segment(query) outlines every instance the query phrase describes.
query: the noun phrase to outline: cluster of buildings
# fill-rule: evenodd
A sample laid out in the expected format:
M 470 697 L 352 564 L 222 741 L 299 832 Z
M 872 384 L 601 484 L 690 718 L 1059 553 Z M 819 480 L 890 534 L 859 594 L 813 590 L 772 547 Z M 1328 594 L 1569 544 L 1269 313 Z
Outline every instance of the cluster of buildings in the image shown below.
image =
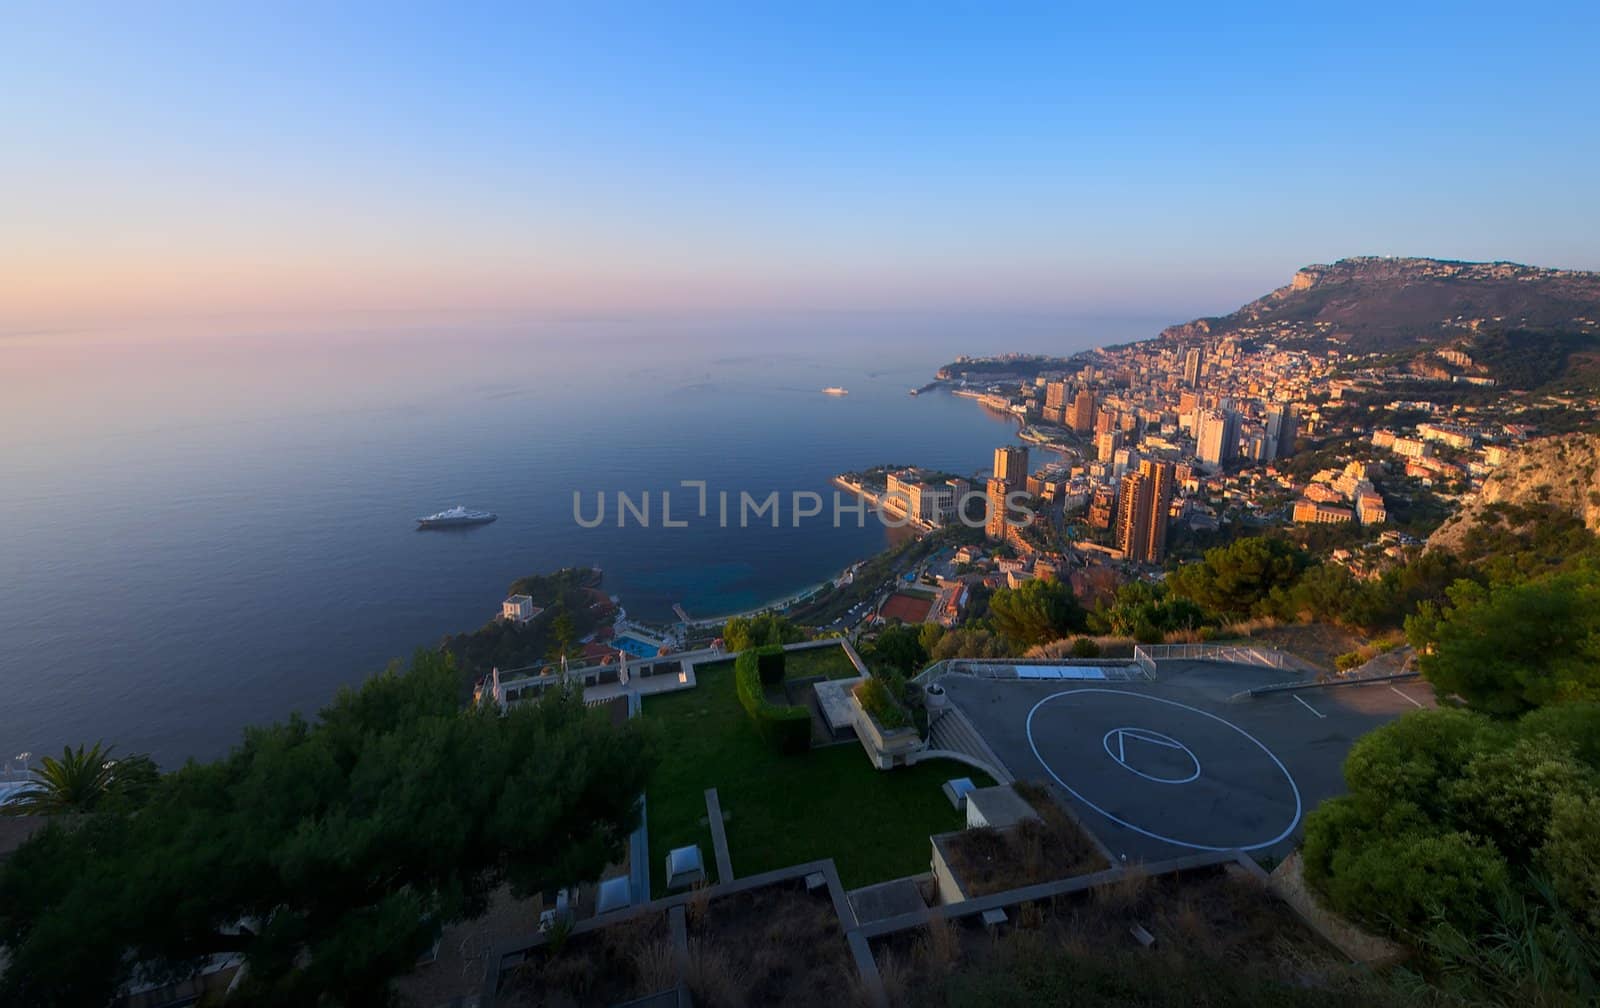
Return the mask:
M 996 450 L 992 475 L 976 487 L 986 501 L 989 540 L 1006 543 L 1027 567 L 1078 569 L 1096 564 L 1153 565 L 1163 562 L 1174 525 L 1207 531 L 1237 520 L 1261 527 L 1289 523 L 1372 527 L 1385 549 L 1403 549 L 1415 541 L 1381 529 L 1425 491 L 1447 501 L 1471 493 L 1534 428 L 1515 423 L 1517 410 L 1550 405 L 1533 401 L 1442 405 L 1404 390 L 1434 382 L 1492 384 L 1466 350 L 1453 346 L 1436 351 L 1437 363 L 1455 372 L 1431 377 L 1414 362 L 1351 354 L 1329 324 L 1263 320 L 1256 328 L 1218 335 L 1199 333 L 1101 349 L 1064 361 L 1025 357 L 964 359 L 940 373 L 956 393 L 1018 418 L 1019 439 L 1049 460 L 1033 469 L 1027 446 L 1006 446 Z M 917 486 L 914 478 L 902 486 L 916 513 L 930 522 L 947 521 L 966 488 L 953 479 Z M 1322 469 L 1313 475 L 1291 461 L 1305 436 L 1320 441 Z M 1048 537 L 1029 529 L 1016 505 L 1022 505 L 1062 533 Z M 1373 392 L 1398 390 L 1404 398 L 1375 404 Z M 1383 415 L 1392 425 L 1373 431 L 1372 417 Z
M 937 528 L 952 522 L 961 501 L 971 489 L 971 481 L 958 477 L 930 480 L 920 470 L 907 469 L 886 473 L 886 490 L 880 504 L 891 513 L 927 528 Z
M 1337 524 L 1355 521 L 1363 525 L 1381 525 L 1387 520 L 1387 507 L 1372 479 L 1375 467 L 1368 462 L 1350 461 L 1342 471 L 1324 470 L 1316 474 L 1293 505 L 1292 520 L 1297 523 Z
M 992 541 L 1011 543 L 1024 557 L 1039 553 L 1020 532 L 1031 521 L 1041 517 L 1037 510 L 1018 503 L 1019 495 L 1031 505 L 1045 505 L 1061 510 L 1088 505 L 1100 514 L 1104 528 L 1114 528 L 1115 551 L 1121 558 L 1144 564 L 1157 564 L 1164 560 L 1178 467 L 1168 460 L 1140 459 L 1137 470 L 1120 476 L 1115 482 L 1097 487 L 1092 499 L 1076 482 L 1083 474 L 1054 465 L 1029 474 L 1027 447 L 1003 446 L 995 450 L 993 474 L 986 483 L 986 535 Z M 1048 567 L 1055 562 L 1049 555 L 1035 558 Z
M 989 539 L 1010 541 L 1024 555 L 1029 547 L 1005 501 L 1019 493 L 1062 514 L 1083 515 L 1091 536 L 1074 546 L 1107 558 L 1154 565 L 1164 561 L 1171 522 L 1182 519 L 1210 520 L 1204 492 L 1208 484 L 1247 464 L 1269 464 L 1293 454 L 1302 423 L 1297 397 L 1311 389 L 1314 356 L 1298 352 L 1266 356 L 1242 353 L 1234 340 L 1220 340 L 1208 345 L 1183 345 L 1162 341 L 1098 351 L 1072 371 L 1045 371 L 1029 378 L 989 374 L 983 390 L 957 389 L 990 407 L 1010 412 L 1023 424 L 1021 439 L 1054 452 L 1059 460 L 1029 472 L 1027 448 L 1010 446 L 996 450 L 993 474 L 985 484 Z

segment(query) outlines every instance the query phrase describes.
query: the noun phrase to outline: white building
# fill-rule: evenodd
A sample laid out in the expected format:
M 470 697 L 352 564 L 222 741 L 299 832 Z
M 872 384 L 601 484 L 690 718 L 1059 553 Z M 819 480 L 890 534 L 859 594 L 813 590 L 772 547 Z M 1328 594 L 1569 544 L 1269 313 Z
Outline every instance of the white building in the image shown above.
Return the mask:
M 523 594 L 518 594 L 507 597 L 502 604 L 502 618 L 508 621 L 519 623 L 527 623 L 537 617 L 543 610 L 535 605 L 531 596 Z

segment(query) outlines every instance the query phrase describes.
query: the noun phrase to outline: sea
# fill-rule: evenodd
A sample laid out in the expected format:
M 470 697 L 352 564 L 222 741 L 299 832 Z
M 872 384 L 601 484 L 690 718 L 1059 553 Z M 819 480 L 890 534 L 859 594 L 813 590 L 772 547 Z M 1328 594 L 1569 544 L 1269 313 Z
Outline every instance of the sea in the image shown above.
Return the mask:
M 513 579 L 570 565 L 595 566 L 631 617 L 671 621 L 675 603 L 696 619 L 750 609 L 818 583 L 885 547 L 890 533 L 873 518 L 833 520 L 833 474 L 893 462 L 974 474 L 989 467 L 994 447 L 1015 441 L 1016 423 L 944 391 L 908 396 L 957 354 L 1015 350 L 1061 353 L 1154 334 L 1164 320 L 1025 316 L 949 317 L 813 315 L 764 319 L 586 318 L 462 324 L 364 319 L 299 332 L 216 320 L 170 336 L 158 331 L 0 335 L 0 760 L 98 741 L 172 765 L 224 755 L 246 725 L 317 711 L 337 692 L 450 633 L 474 629 L 492 618 Z M 413 519 L 457 504 L 497 512 L 496 523 L 463 529 L 419 532 Z M 764 514 L 740 523 L 740 493 L 758 501 L 779 494 L 779 528 Z M 648 528 L 632 510 L 618 526 L 618 493 L 638 507 L 649 492 Z M 822 515 L 795 517 L 795 493 L 819 495 Z M 721 492 L 732 502 L 726 527 L 719 519 Z

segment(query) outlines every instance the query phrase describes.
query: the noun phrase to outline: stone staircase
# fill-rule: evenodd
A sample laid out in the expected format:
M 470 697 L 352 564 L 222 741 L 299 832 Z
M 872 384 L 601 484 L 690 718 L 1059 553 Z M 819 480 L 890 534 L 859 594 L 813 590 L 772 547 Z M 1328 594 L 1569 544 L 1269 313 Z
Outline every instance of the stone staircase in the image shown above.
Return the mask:
M 934 758 L 952 758 L 980 767 L 1002 784 L 1014 782 L 1014 777 L 993 752 L 961 711 L 952 705 L 946 707 L 936 715 L 930 726 L 926 749 L 917 754 L 916 761 Z

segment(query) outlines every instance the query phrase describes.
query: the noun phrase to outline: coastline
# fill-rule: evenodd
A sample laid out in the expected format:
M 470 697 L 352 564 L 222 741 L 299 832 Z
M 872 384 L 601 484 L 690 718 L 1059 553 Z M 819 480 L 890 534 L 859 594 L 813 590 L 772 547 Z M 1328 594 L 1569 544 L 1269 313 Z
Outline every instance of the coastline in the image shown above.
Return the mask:
M 751 609 L 715 616 L 691 620 L 686 625 L 691 628 L 713 626 L 737 618 L 749 618 L 776 611 L 785 610 L 825 587 L 837 584 L 839 577 L 819 582 L 797 592 Z M 866 560 L 853 562 L 840 573 L 841 578 Z
M 950 389 L 952 395 L 972 400 L 985 409 L 991 412 L 1003 415 L 1017 423 L 1017 438 L 1039 448 L 1067 456 L 1076 456 L 1081 454 L 1075 449 L 1052 441 L 1046 436 L 1037 432 L 1033 425 L 1029 424 L 1026 418 L 1007 408 L 1002 408 L 985 401 L 989 393 L 963 387 Z

